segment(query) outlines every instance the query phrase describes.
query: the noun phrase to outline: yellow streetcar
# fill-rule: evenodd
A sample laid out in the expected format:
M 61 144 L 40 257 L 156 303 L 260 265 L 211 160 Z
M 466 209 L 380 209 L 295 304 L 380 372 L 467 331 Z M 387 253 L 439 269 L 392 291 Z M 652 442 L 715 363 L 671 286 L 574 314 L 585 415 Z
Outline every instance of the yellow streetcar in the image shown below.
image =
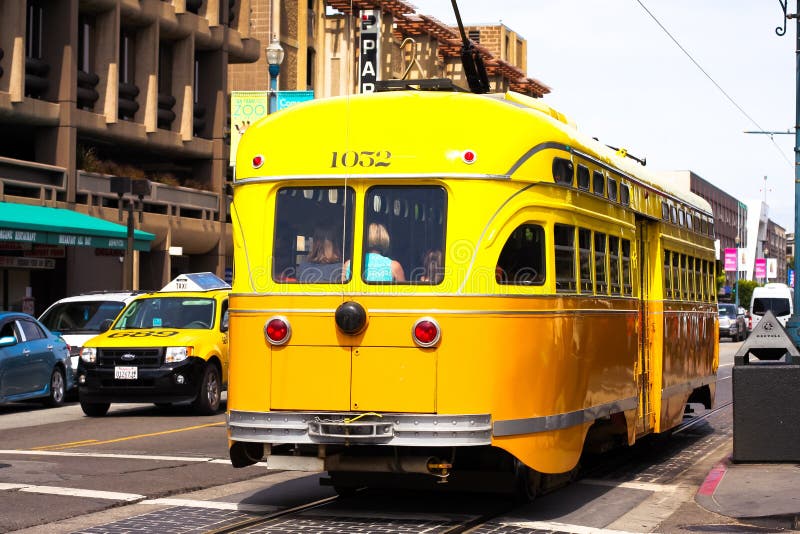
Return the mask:
M 574 471 L 584 447 L 634 443 L 639 437 L 668 430 L 681 423 L 687 401 L 712 405 L 718 359 L 713 218 L 709 204 L 692 193 L 671 187 L 631 158 L 579 132 L 562 114 L 531 98 L 514 93 L 483 95 L 454 92 L 399 91 L 313 101 L 272 115 L 248 128 L 239 145 L 233 203 L 235 274 L 230 302 L 231 361 L 228 418 L 230 457 L 236 468 L 264 460 L 271 469 L 326 470 L 337 490 L 406 478 L 421 482 L 491 480 L 530 497 L 560 475 Z

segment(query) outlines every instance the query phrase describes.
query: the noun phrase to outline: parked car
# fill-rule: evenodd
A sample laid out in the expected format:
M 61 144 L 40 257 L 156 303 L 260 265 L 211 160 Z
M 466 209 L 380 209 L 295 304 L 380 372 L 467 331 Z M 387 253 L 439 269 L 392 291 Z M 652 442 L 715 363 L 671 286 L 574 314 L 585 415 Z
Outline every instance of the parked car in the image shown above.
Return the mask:
M 86 342 L 82 350 L 77 373 L 80 403 L 85 414 L 92 417 L 105 416 L 111 403 L 152 402 L 159 406 L 191 401 L 200 414 L 213 414 L 219 410 L 222 390 L 226 388 L 228 373 L 228 297 L 231 286 L 211 273 L 189 273 L 177 277 L 160 291 L 139 295 L 130 302 L 108 330 Z
M 117 291 L 96 291 L 61 299 L 54 303 L 43 312 L 39 319 L 48 329 L 61 335 L 70 347 L 71 366 L 73 370 L 77 370 L 81 350 L 85 342 L 104 331 L 119 314 L 128 302 L 143 292 Z
M 51 332 L 35 318 L 27 314 L 16 312 L 0 312 L 0 404 L 31 399 L 41 399 L 46 406 L 58 406 L 64 402 L 66 391 L 74 386 L 74 377 L 69 358 L 69 347 L 62 337 Z
M 739 341 L 745 339 L 748 334 L 747 323 L 745 317 L 745 312 L 744 308 L 738 307 L 734 304 L 718 303 L 719 329 L 719 337 L 730 337 L 734 341 Z

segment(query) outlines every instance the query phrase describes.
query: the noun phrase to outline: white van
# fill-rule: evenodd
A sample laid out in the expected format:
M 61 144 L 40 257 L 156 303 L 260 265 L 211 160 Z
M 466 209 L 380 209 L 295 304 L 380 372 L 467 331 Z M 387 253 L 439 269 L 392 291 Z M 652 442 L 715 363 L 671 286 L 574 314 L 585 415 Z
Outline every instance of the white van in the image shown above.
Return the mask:
M 767 310 L 771 310 L 781 324 L 785 327 L 789 318 L 793 312 L 793 296 L 792 289 L 785 284 L 781 283 L 769 283 L 764 286 L 754 288 L 750 306 L 750 323 L 748 326 L 751 331 L 758 323 Z

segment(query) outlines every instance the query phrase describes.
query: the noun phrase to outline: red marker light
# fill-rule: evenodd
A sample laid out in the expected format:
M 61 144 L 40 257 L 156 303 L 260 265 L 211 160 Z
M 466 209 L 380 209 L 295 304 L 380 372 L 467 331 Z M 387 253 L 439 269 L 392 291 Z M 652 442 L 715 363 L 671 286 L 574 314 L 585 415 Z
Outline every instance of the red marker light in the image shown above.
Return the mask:
M 283 317 L 278 316 L 268 320 L 264 328 L 265 336 L 270 343 L 274 345 L 280 345 L 284 344 L 289 340 L 291 333 L 291 329 L 287 320 Z
M 462 155 L 462 159 L 464 163 L 471 164 L 475 162 L 477 158 L 477 156 L 475 152 L 471 150 L 465 150 Z
M 412 335 L 416 344 L 422 347 L 430 347 L 436 345 L 440 339 L 441 335 L 441 331 L 437 322 L 433 318 L 425 317 L 418 320 L 414 325 L 412 331 Z
M 264 163 L 264 157 L 261 155 L 257 155 L 253 157 L 252 161 L 252 165 L 254 169 L 257 169 L 261 167 Z

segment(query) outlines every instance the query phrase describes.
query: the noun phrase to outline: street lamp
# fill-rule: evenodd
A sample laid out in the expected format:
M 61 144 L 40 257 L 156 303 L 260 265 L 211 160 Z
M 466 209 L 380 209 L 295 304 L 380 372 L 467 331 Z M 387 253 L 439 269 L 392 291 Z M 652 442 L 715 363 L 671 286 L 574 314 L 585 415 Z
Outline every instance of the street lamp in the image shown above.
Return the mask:
M 284 51 L 278 40 L 274 38 L 266 48 L 266 55 L 270 80 L 269 87 L 268 114 L 277 110 L 277 78 L 280 72 L 280 67 L 285 55 Z
M 739 303 L 739 271 L 740 267 L 739 262 L 739 253 L 740 239 L 738 235 L 735 237 L 736 259 L 736 263 L 735 286 L 735 303 L 738 315 Z M 738 233 L 738 227 L 737 230 Z
M 800 227 L 800 128 L 796 127 L 800 124 L 800 18 L 797 13 L 793 14 L 787 14 L 788 0 L 778 0 L 782 8 L 784 17 L 783 26 L 775 29 L 777 35 L 782 36 L 786 34 L 786 21 L 790 18 L 794 18 L 796 22 L 796 84 L 795 107 L 795 211 L 794 227 L 796 236 Z M 786 330 L 795 346 L 800 346 L 800 291 L 793 291 L 793 312 L 786 325 Z M 795 254 L 794 263 L 795 273 L 800 273 L 800 254 Z M 798 0 L 798 11 L 800 11 L 800 0 Z

